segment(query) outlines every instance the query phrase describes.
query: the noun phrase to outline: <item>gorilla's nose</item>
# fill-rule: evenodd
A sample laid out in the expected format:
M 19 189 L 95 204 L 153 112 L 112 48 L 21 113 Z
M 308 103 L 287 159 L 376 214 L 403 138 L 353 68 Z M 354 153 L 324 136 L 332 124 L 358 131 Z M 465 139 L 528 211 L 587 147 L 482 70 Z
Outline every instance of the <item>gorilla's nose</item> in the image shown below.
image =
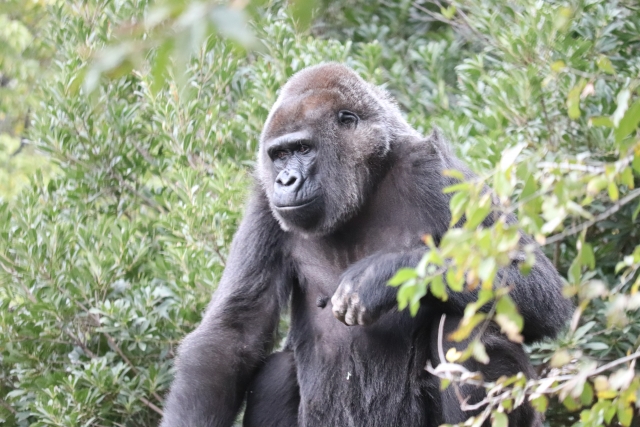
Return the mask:
M 301 175 L 298 171 L 294 170 L 283 170 L 277 175 L 276 182 L 279 186 L 286 187 L 287 190 L 294 191 L 298 188 L 302 180 Z

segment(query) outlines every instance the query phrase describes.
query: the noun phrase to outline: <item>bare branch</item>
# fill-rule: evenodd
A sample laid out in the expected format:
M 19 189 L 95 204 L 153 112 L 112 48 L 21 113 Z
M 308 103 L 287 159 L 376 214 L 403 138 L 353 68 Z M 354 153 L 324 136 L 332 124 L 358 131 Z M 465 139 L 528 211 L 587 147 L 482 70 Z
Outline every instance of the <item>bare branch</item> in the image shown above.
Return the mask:
M 605 219 L 619 211 L 621 207 L 629 203 L 640 196 L 640 189 L 635 189 L 629 193 L 606 210 L 592 219 L 571 227 L 560 233 L 554 235 L 546 239 L 545 245 L 547 245 L 560 241 L 568 236 L 576 234 L 601 221 Z

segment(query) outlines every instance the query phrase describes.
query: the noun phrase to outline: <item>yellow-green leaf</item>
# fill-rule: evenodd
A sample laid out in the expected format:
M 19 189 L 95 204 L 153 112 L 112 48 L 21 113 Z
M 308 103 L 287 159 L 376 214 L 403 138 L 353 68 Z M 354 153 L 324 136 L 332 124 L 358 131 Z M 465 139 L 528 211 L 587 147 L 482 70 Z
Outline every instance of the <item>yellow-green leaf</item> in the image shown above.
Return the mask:
M 568 95 L 567 102 L 568 114 L 570 118 L 575 120 L 579 118 L 581 114 L 580 109 L 580 96 L 582 91 L 587 83 L 585 79 L 581 79 L 579 83 L 571 89 Z
M 615 136 L 618 143 L 637 129 L 640 122 L 640 100 L 636 100 L 632 105 L 625 113 L 619 122 L 618 126 L 615 130 Z
M 539 412 L 544 414 L 546 412 L 548 405 L 548 400 L 546 396 L 542 395 L 540 395 L 531 401 L 531 403 L 535 410 Z
M 557 60 L 552 63 L 550 67 L 553 72 L 558 72 L 565 68 L 566 66 L 565 62 L 561 60 Z
M 610 60 L 607 56 L 603 55 L 600 55 L 597 61 L 597 65 L 600 70 L 603 71 L 608 74 L 615 74 L 615 70 Z
M 508 427 L 508 418 L 506 414 L 501 412 L 494 411 L 493 413 L 492 411 L 492 424 L 491 422 L 492 427 Z

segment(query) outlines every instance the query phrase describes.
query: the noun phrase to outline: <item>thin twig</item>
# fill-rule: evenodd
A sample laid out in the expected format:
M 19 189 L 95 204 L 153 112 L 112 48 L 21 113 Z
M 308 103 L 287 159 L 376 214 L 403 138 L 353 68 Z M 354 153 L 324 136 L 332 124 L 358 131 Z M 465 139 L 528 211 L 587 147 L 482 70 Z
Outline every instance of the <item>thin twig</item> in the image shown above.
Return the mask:
M 0 405 L 7 409 L 10 412 L 14 415 L 17 414 L 17 411 L 8 403 L 2 399 L 0 399 Z
M 120 176 L 111 171 L 112 177 L 116 179 L 124 188 L 134 195 L 138 197 L 144 201 L 146 205 L 154 209 L 158 213 L 163 214 L 168 212 L 165 207 L 161 205 L 154 200 L 146 196 L 139 191 L 134 188 L 124 179 Z
M 545 246 L 559 241 L 571 235 L 576 234 L 601 221 L 605 219 L 619 211 L 621 207 L 627 204 L 640 196 L 640 189 L 635 189 L 629 193 L 606 210 L 592 219 L 571 227 L 560 233 L 554 235 L 546 239 Z
M 75 336 L 72 332 L 65 328 L 63 328 L 63 332 L 70 337 L 75 344 L 82 348 L 83 352 L 88 355 L 91 359 L 94 359 L 98 356 L 90 350 L 82 340 Z
M 598 375 L 618 365 L 640 358 L 640 350 L 628 356 L 613 361 L 600 367 L 586 376 L 593 376 Z
M 440 378 L 446 379 L 452 382 L 454 386 L 457 383 L 477 385 L 489 390 L 487 396 L 480 401 L 473 404 L 466 404 L 466 402 L 462 402 L 464 411 L 475 410 L 487 405 L 487 408 L 493 408 L 505 399 L 511 396 L 511 389 L 504 389 L 502 385 L 497 385 L 491 382 L 483 382 L 473 378 L 456 377 L 455 374 L 465 373 L 469 373 L 464 366 L 448 363 L 444 366 L 437 365 L 439 369 L 434 369 L 429 363 L 426 367 L 427 371 Z M 527 381 L 523 389 L 525 393 L 530 395 L 541 394 L 547 394 L 552 395 L 560 391 L 567 386 L 567 384 L 577 376 L 574 374 L 570 374 Z M 580 375 L 585 378 L 593 377 L 603 373 L 617 366 L 628 362 L 632 362 L 632 368 L 635 361 L 640 358 L 640 350 L 628 356 L 613 361 Z M 549 382 L 549 379 L 556 383 L 561 382 L 556 387 L 539 390 L 540 386 L 543 386 L 545 382 Z
M 137 398 L 139 398 L 140 402 L 141 401 L 148 407 L 157 413 L 161 416 L 163 416 L 164 415 L 162 409 L 161 409 L 153 403 L 141 396 Z
M 446 361 L 445 356 L 443 350 L 442 341 L 443 343 L 443 331 L 444 325 L 446 318 L 446 314 L 442 314 L 439 325 L 438 334 L 438 352 L 441 363 Z
M 574 163 L 569 163 L 567 160 L 559 163 L 553 162 L 538 162 L 537 167 L 541 169 L 563 169 L 569 171 L 575 171 L 596 174 L 606 173 L 605 166 L 597 165 L 586 165 Z M 620 170 L 629 165 L 633 161 L 634 155 L 631 154 L 613 163 L 616 167 L 616 169 Z

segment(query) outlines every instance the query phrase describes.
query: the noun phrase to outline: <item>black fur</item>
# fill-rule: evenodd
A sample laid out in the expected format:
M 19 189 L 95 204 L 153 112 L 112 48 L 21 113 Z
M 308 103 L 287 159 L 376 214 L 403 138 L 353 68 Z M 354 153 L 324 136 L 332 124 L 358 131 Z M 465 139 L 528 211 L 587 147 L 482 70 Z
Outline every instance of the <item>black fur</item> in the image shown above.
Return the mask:
M 473 293 L 452 294 L 447 302 L 425 298 L 416 317 L 397 311 L 395 290 L 385 284 L 398 268 L 415 266 L 426 250 L 420 237 L 428 233 L 438 241 L 450 225 L 449 198 L 441 190 L 453 181 L 441 174 L 444 169 L 456 168 L 472 176 L 437 134 L 424 139 L 405 122 L 392 100 L 379 89 L 365 82 L 343 65 L 328 64 L 301 71 L 288 82 L 270 113 L 261 138 L 258 173 L 260 183 L 248 204 L 244 219 L 234 239 L 225 273 L 199 328 L 187 336 L 179 349 L 176 378 L 166 403 L 163 427 L 198 427 L 231 426 L 248 390 L 245 426 L 432 426 L 463 421 L 467 417 L 452 391 L 439 392 L 437 379 L 424 370 L 428 360 L 438 365 L 436 322 L 447 313 L 446 331 L 453 330 L 468 302 L 474 300 Z M 562 297 L 560 276 L 538 248 L 532 274 L 523 277 L 515 264 L 500 271 L 497 283 L 505 277 L 525 322 L 523 334 L 528 342 L 555 335 L 568 318 L 572 304 Z M 467 361 L 469 369 L 479 370 L 489 379 L 520 372 L 534 375 L 522 347 L 509 341 L 492 327 L 483 336 L 491 361 L 487 366 Z M 286 351 L 270 356 L 280 312 L 289 303 L 291 311 L 291 324 Z M 529 406 L 524 405 L 510 415 L 510 426 L 540 425 L 540 420 Z M 483 390 L 465 386 L 462 391 L 474 401 L 483 397 Z M 532 244 L 531 239 L 523 235 L 522 244 Z

